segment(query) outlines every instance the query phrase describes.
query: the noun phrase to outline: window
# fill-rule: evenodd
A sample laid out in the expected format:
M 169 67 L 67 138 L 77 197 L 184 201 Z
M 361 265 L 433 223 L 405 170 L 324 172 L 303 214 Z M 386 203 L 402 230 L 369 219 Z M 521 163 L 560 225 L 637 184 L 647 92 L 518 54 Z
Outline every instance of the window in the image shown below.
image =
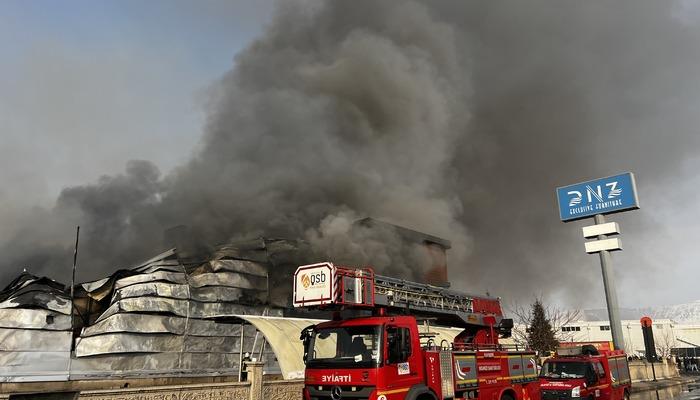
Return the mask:
M 581 327 L 577 326 L 578 327 L 563 327 L 560 329 L 564 332 L 579 331 L 581 331 Z
M 629 382 L 630 378 L 630 374 L 627 359 L 624 357 L 620 357 L 618 358 L 617 359 L 617 367 L 619 375 L 619 377 L 621 381 L 620 383 L 624 383 Z
M 600 330 L 603 331 L 610 331 L 610 326 L 600 326 Z
M 352 326 L 348 327 L 327 328 L 316 330 L 310 340 L 306 366 L 332 368 L 368 368 L 380 363 L 380 346 L 381 328 L 377 326 Z
M 388 362 L 392 364 L 406 362 L 411 353 L 411 345 L 410 332 L 409 328 L 392 328 L 387 329 L 387 342 L 389 357 Z
M 605 377 L 605 372 L 603 367 L 601 363 L 600 362 L 596 362 L 592 365 L 594 365 L 594 368 L 598 375 L 599 379 L 604 379 Z
M 618 384 L 619 376 L 618 365 L 615 359 L 614 358 L 610 358 L 609 360 L 608 358 L 608 364 L 610 369 L 611 379 L 613 386 L 617 386 Z
M 584 378 L 586 374 L 586 370 L 591 367 L 588 363 L 575 361 L 545 361 L 540 372 L 540 376 L 548 378 Z

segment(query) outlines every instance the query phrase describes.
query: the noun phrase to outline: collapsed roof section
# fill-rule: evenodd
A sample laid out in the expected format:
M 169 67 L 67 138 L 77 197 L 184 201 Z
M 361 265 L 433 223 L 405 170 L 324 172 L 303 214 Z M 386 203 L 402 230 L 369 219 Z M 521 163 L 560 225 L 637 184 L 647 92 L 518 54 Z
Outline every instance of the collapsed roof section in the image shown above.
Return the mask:
M 237 315 L 282 315 L 281 309 L 269 305 L 269 264 L 261 257 L 257 260 L 235 258 L 231 251 L 219 251 L 208 260 L 200 263 L 186 264 L 179 259 L 176 251 L 172 249 L 126 272 L 120 272 L 106 280 L 82 285 L 87 297 L 98 303 L 96 308 L 101 310 L 94 320 L 83 328 L 75 346 L 76 364 L 74 375 L 89 377 L 141 374 L 231 374 L 237 371 L 241 352 L 254 353 L 267 361 L 269 371 L 274 372 L 278 367 L 271 348 L 264 349 L 262 336 L 251 326 L 243 326 Z
M 181 260 L 177 251 L 171 249 L 132 268 L 119 270 L 106 278 L 78 285 L 75 289 L 75 330 L 81 332 L 74 345 L 75 358 L 70 362 L 70 353 L 73 342 L 70 313 L 71 305 L 69 295 L 62 285 L 49 279 L 23 274 L 0 293 L 0 381 L 39 380 L 55 380 L 143 375 L 191 375 L 236 374 L 242 353 L 248 352 L 265 361 L 268 373 L 279 373 L 279 366 L 272 349 L 257 330 L 239 317 L 247 315 L 281 316 L 290 298 L 291 286 L 284 275 L 298 263 L 298 242 L 275 239 L 257 239 L 240 244 L 223 246 L 206 259 L 198 261 Z
M 70 297 L 66 290 L 64 285 L 45 277 L 37 277 L 25 271 L 17 278 L 8 285 L 0 294 L 0 308 L 5 309 L 43 309 L 66 315 L 70 314 Z
M 71 312 L 70 296 L 63 285 L 48 278 L 35 276 L 24 271 L 20 276 L 8 285 L 0 294 L 0 381 L 8 381 L 18 377 L 25 381 L 38 380 L 67 380 L 72 336 L 70 312 Z M 35 356 L 41 354 L 41 359 Z

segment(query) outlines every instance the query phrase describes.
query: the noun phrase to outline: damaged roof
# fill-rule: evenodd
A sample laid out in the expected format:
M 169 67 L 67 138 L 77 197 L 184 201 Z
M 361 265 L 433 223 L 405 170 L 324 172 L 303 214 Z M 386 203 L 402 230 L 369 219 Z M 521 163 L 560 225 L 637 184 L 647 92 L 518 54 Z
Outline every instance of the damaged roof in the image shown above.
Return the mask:
M 70 296 L 64 285 L 45 277 L 38 277 L 25 271 L 0 292 L 0 381 L 23 380 L 64 380 L 68 378 L 68 367 L 73 333 L 71 327 L 71 307 Z

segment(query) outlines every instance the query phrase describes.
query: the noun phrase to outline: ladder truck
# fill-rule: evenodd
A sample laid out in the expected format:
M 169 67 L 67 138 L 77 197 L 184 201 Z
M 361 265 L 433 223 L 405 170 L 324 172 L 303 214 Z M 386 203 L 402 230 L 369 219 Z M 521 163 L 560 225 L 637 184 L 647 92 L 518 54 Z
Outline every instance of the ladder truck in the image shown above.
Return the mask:
M 305 328 L 300 335 L 304 343 L 305 379 L 303 394 L 304 400 L 445 400 L 449 399 L 528 400 L 540 398 L 535 353 L 501 345 L 497 339 L 509 337 L 513 324 L 511 319 L 504 318 L 498 298 L 469 295 L 445 288 L 378 275 L 370 268 L 347 268 L 325 262 L 299 267 L 294 274 L 293 306 L 333 312 L 333 320 Z M 462 329 L 451 343 L 419 330 L 418 319 L 428 319 L 431 323 Z

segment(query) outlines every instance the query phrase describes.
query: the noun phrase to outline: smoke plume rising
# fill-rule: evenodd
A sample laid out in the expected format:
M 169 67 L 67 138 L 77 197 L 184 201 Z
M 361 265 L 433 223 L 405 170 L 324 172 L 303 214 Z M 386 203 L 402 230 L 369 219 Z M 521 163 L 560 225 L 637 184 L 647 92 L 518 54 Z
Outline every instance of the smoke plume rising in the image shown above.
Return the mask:
M 162 230 L 178 224 L 188 225 L 200 242 L 213 244 L 257 235 L 306 238 L 320 250 L 343 258 L 359 248 L 361 261 L 390 267 L 410 263 L 390 247 L 368 246 L 343 239 L 354 217 L 372 216 L 452 240 L 448 263 L 454 287 L 523 299 L 546 286 L 572 303 L 587 297 L 599 275 L 591 274 L 575 227 L 557 223 L 553 188 L 584 179 L 633 169 L 639 176 L 643 191 L 677 171 L 697 152 L 696 115 L 700 81 L 695 77 L 700 60 L 700 28 L 685 12 L 685 2 L 623 1 L 614 6 L 588 2 L 418 2 L 406 1 L 280 2 L 274 20 L 263 34 L 236 57 L 234 68 L 213 85 L 202 141 L 189 160 L 164 177 L 150 161 L 130 161 L 122 175 L 102 177 L 98 182 L 64 189 L 52 209 L 38 208 L 3 228 L 4 281 L 22 267 L 66 281 L 74 225 L 82 225 L 81 264 L 85 280 L 99 277 L 162 250 Z M 652 221 L 631 218 L 627 229 L 643 232 Z M 656 268 L 641 261 L 638 268 Z

